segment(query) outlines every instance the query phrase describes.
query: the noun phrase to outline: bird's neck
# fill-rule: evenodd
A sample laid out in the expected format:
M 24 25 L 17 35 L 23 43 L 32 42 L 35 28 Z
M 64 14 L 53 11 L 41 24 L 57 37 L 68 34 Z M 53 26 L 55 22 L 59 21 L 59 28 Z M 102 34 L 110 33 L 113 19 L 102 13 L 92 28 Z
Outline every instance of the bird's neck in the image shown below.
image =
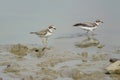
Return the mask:
M 53 31 L 53 29 L 48 29 L 48 30 L 51 34 Z
M 95 22 L 96 25 L 99 26 L 100 22 Z

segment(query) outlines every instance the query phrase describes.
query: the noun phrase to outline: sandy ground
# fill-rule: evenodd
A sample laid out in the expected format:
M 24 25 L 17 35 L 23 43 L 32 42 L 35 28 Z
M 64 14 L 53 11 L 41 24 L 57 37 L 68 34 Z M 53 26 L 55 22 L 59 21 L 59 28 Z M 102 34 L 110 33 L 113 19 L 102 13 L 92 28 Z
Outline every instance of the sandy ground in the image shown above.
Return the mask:
M 119 80 L 120 78 L 119 76 L 115 75 L 106 75 L 104 70 L 106 66 L 110 64 L 109 61 L 110 55 L 107 53 L 106 52 L 98 54 L 93 54 L 87 55 L 90 54 L 86 52 L 78 53 L 74 53 L 70 51 L 58 49 L 58 48 L 51 47 L 50 49 L 45 49 L 44 51 L 40 51 L 42 48 L 38 46 L 32 45 L 27 45 L 27 51 L 21 49 L 26 52 L 26 54 L 21 56 L 21 55 L 10 52 L 13 47 L 13 45 L 1 45 L 0 48 L 0 78 L 3 78 L 3 80 Z

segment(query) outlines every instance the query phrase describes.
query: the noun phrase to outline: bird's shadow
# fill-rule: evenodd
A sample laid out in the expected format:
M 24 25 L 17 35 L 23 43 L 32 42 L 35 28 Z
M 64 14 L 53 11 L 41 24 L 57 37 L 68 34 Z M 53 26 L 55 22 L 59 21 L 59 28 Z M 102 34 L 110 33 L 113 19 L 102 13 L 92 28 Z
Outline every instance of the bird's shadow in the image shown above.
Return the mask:
M 68 34 L 64 34 L 61 36 L 56 37 L 55 39 L 62 39 L 73 38 L 82 37 L 87 35 L 88 36 L 94 36 L 98 34 L 92 33 L 92 34 L 85 32 L 87 33 L 78 33 Z
M 83 34 L 77 33 L 73 33 L 75 34 L 65 34 L 61 36 L 54 38 L 57 39 L 61 39 L 74 38 L 81 37 L 87 35 L 91 35 L 87 33 L 81 33 Z M 95 33 L 94 35 L 96 35 Z

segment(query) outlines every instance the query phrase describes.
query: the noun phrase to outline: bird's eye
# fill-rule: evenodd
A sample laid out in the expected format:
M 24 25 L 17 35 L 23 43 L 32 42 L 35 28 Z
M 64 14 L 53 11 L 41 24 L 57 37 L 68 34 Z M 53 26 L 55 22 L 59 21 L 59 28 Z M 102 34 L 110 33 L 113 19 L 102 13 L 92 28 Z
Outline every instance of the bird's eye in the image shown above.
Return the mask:
M 54 28 L 50 26 L 49 29 Z

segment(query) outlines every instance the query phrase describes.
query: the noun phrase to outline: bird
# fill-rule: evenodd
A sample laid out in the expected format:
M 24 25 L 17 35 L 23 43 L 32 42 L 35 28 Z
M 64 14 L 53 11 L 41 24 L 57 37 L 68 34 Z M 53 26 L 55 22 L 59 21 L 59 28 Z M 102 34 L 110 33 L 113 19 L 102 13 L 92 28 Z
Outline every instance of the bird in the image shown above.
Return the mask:
M 53 33 L 55 29 L 56 31 L 56 27 L 53 25 L 51 25 L 46 29 L 35 32 L 30 32 L 30 34 L 35 34 L 39 36 L 42 40 L 42 43 L 46 46 L 48 43 L 48 39 Z
M 97 28 L 99 28 L 97 27 L 101 24 L 99 23 L 103 23 L 103 21 L 99 19 L 98 19 L 94 22 L 85 22 L 77 23 L 72 26 L 76 27 L 80 27 L 82 29 L 87 31 L 87 34 L 90 30 L 92 32 Z

